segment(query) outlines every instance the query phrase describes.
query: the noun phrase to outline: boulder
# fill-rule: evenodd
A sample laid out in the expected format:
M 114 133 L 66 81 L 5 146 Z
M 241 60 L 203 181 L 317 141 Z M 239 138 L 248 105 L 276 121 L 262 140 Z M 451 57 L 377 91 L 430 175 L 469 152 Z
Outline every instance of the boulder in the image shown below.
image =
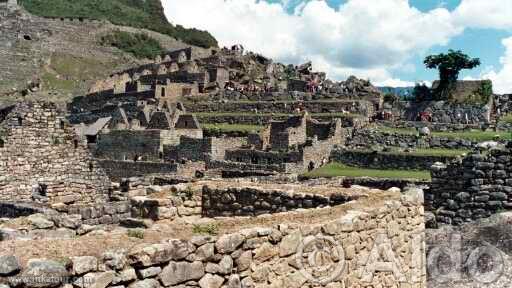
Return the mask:
M 31 259 L 28 263 L 26 268 L 22 274 L 22 281 L 25 286 L 28 287 L 38 288 L 43 287 L 53 287 L 57 286 L 61 284 L 62 280 L 68 277 L 68 272 L 63 264 L 55 261 L 44 259 Z M 47 279 L 44 281 L 39 281 L 42 279 Z
M 235 274 L 232 274 L 229 278 L 227 284 L 227 288 L 241 288 L 241 283 L 239 275 Z
M 144 280 L 135 282 L 129 285 L 128 288 L 159 288 L 161 287 L 160 284 L 157 280 L 153 279 L 146 279 Z
M 138 277 L 143 279 L 153 277 L 158 275 L 163 270 L 159 267 L 149 267 L 149 268 L 137 270 Z
M 430 136 L 431 134 L 430 128 L 427 127 L 423 127 L 419 129 L 419 135 L 422 136 Z
M 192 263 L 184 262 L 170 262 L 162 271 L 159 275 L 159 278 L 163 285 L 167 287 L 181 283 L 191 280 L 197 280 L 202 278 L 205 274 L 204 268 L 202 262 L 196 261 Z
M 98 262 L 96 257 L 90 256 L 82 256 L 80 257 L 73 257 L 71 258 L 72 266 L 72 271 L 74 275 L 81 275 L 89 272 L 96 271 L 98 267 Z
M 54 227 L 54 222 L 50 221 L 44 214 L 41 214 L 37 213 L 39 214 L 34 214 L 27 217 L 28 222 L 36 229 L 49 229 Z
M 80 278 L 76 279 L 74 283 L 73 284 L 81 288 L 105 288 L 111 284 L 116 274 L 112 271 L 106 271 L 108 272 L 90 273 L 89 273 Z
M 8 276 L 16 273 L 20 270 L 20 266 L 18 261 L 16 257 L 11 255 L 6 255 L 4 256 L 0 256 L 0 276 Z
M 239 234 L 235 233 L 234 234 L 230 234 L 221 236 L 217 241 L 215 244 L 215 246 L 218 252 L 222 254 L 230 253 L 236 250 L 244 241 L 245 240 L 243 236 Z
M 224 281 L 224 278 L 217 275 L 207 274 L 203 276 L 199 282 L 199 286 L 202 288 L 220 288 L 222 285 Z

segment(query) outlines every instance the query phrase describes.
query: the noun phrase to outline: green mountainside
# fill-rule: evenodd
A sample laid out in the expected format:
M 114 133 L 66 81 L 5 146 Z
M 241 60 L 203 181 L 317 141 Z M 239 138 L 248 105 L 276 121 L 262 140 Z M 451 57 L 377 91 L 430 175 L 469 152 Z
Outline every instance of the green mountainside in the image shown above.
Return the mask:
M 169 23 L 164 14 L 162 5 L 160 0 L 56 0 L 17 0 L 28 12 L 38 16 L 53 18 L 78 18 L 102 20 L 107 20 L 117 25 L 128 26 L 147 29 L 171 36 L 188 44 L 205 48 L 216 47 L 218 44 L 215 38 L 208 32 L 195 29 L 187 29 L 179 25 L 175 26 Z

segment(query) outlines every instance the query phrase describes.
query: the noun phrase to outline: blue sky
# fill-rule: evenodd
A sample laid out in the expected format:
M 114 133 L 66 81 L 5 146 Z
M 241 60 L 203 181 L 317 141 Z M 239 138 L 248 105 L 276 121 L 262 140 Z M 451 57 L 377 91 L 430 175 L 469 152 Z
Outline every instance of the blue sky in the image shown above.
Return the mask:
M 461 50 L 473 57 L 481 58 L 482 65 L 476 69 L 462 72 L 461 79 L 492 79 L 497 93 L 512 92 L 512 0 L 206 0 L 163 0 L 166 15 L 171 22 L 210 31 L 222 45 L 242 44 L 249 50 L 260 53 L 281 62 L 297 64 L 311 60 L 315 69 L 327 72 L 330 79 L 342 80 L 351 75 L 369 79 L 377 85 L 406 86 L 421 81 L 431 82 L 438 77 L 437 71 L 424 69 L 423 58 L 430 54 L 445 52 L 449 49 Z

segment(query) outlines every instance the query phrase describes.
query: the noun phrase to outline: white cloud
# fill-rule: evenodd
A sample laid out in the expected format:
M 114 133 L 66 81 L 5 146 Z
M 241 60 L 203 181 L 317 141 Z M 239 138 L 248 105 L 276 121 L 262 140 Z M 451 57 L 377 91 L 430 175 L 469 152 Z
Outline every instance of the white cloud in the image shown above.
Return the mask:
M 453 13 L 454 21 L 459 25 L 467 27 L 485 28 L 504 29 L 512 29 L 512 4 L 510 0 L 463 0 Z
M 341 80 L 352 74 L 364 78 L 369 78 L 375 83 L 406 83 L 392 77 L 390 71 L 401 66 L 414 55 L 421 53 L 435 45 L 444 45 L 454 36 L 462 32 L 463 28 L 454 24 L 450 12 L 442 7 L 425 13 L 409 5 L 408 0 L 389 0 L 385 1 L 365 0 L 350 0 L 336 9 L 328 6 L 325 1 L 317 0 L 304 1 L 286 0 L 271 4 L 265 1 L 247 0 L 163 0 L 166 15 L 174 23 L 210 31 L 219 41 L 221 45 L 243 44 L 246 49 L 257 52 L 281 62 L 298 64 L 311 59 L 316 69 L 326 71 L 331 78 Z M 287 9 L 291 2 L 300 4 L 291 15 Z
M 505 55 L 499 59 L 503 66 L 500 71 L 491 71 L 483 75 L 483 79 L 489 79 L 493 81 L 493 87 L 494 93 L 503 94 L 508 93 L 512 93 L 512 37 L 501 40 L 506 49 Z

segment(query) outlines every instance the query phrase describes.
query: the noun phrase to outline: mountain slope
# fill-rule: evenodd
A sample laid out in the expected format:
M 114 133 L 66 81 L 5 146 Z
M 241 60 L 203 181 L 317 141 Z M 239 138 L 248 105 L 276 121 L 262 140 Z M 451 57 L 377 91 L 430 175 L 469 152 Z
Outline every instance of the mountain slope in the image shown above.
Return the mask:
M 164 14 L 162 5 L 160 0 L 57 0 L 19 0 L 18 2 L 30 13 L 41 17 L 60 18 L 77 18 L 103 20 L 107 20 L 114 24 L 152 30 L 164 34 L 168 35 L 189 44 L 205 48 L 216 47 L 218 44 L 215 38 L 208 32 L 195 29 L 187 29 L 179 25 L 175 26 L 170 24 Z
M 11 12 L 0 9 L 0 72 L 0 105 L 22 98 L 28 88 L 32 87 L 31 92 L 24 98 L 48 100 L 59 102 L 66 102 L 74 96 L 85 94 L 93 83 L 100 79 L 104 79 L 116 71 L 123 70 L 131 67 L 148 63 L 149 59 L 139 59 L 128 53 L 110 45 L 104 45 L 103 38 L 119 31 L 131 33 L 142 33 L 157 41 L 163 50 L 172 50 L 192 47 L 197 55 L 210 55 L 210 50 L 190 45 L 164 34 L 144 29 L 115 25 L 105 21 L 73 20 L 75 21 L 47 18 L 31 15 L 23 9 Z

